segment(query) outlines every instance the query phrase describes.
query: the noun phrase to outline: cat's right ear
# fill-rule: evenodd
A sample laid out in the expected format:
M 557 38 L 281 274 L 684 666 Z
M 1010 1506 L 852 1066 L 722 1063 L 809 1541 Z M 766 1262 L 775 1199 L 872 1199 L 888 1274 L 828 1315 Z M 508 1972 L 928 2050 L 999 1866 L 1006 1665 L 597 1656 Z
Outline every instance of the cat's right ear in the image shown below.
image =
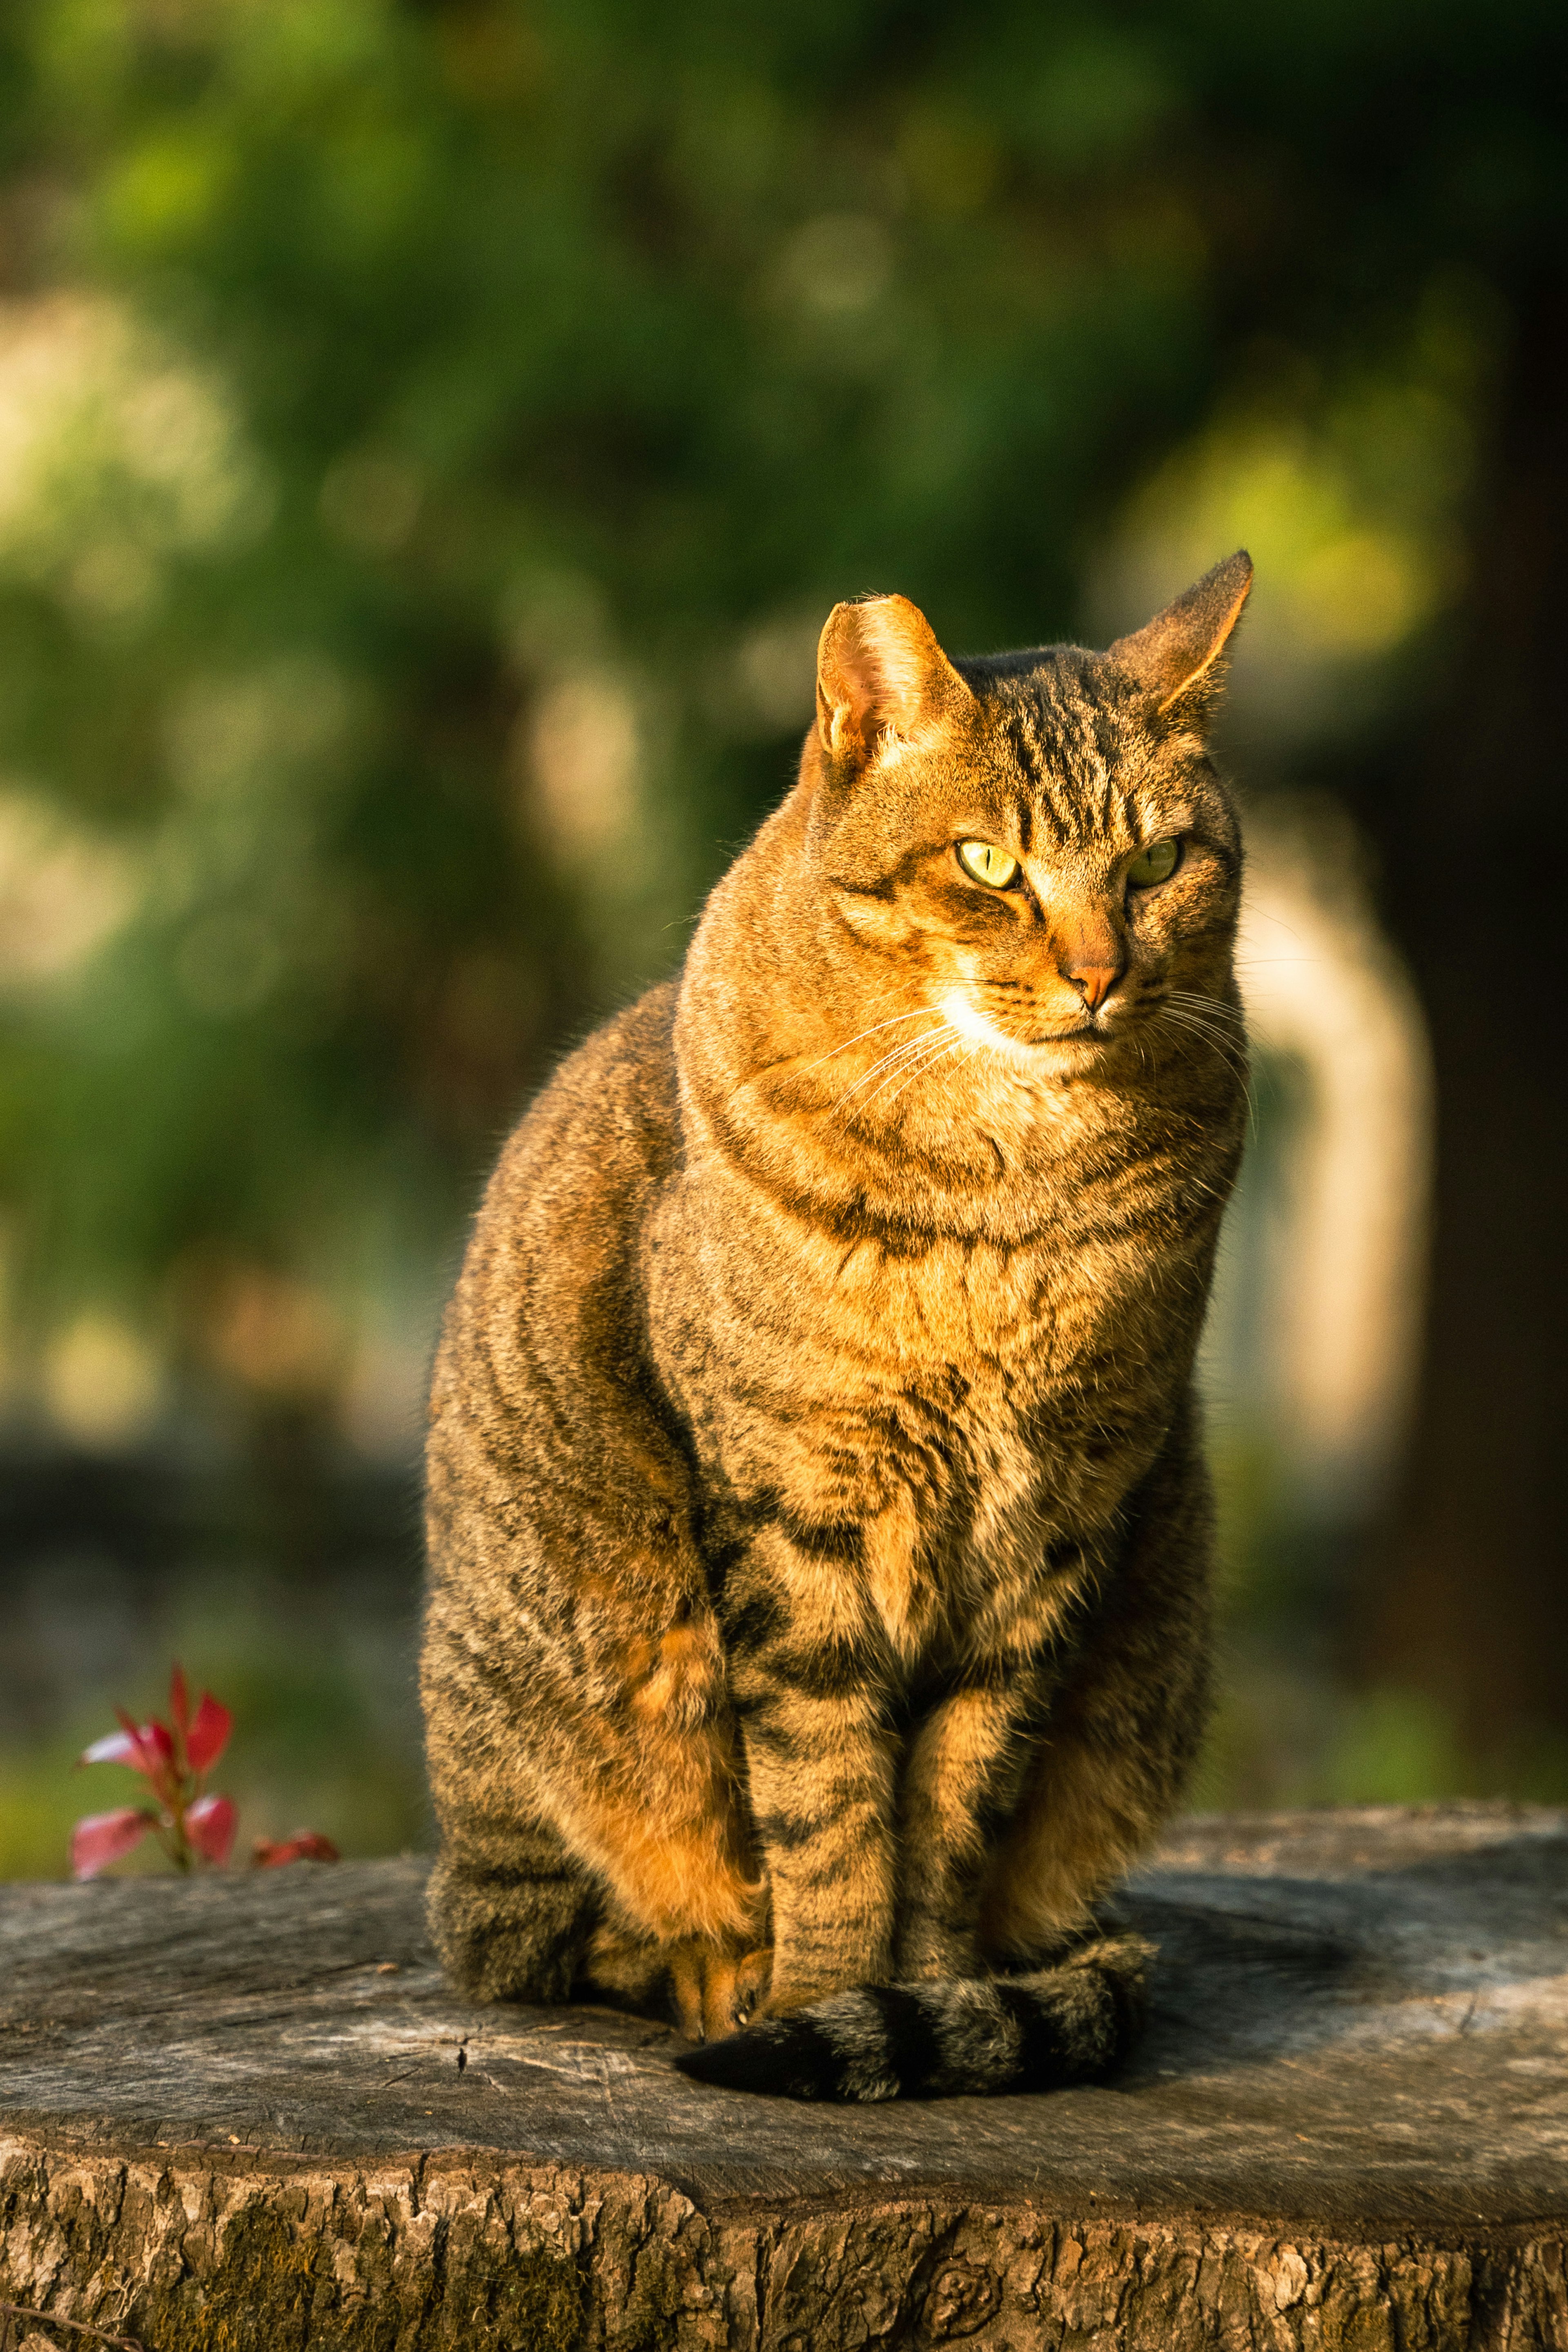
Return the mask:
M 924 614 L 909 600 L 895 594 L 836 604 L 822 631 L 818 652 L 817 731 L 823 753 L 834 767 L 861 767 L 914 743 L 971 703 L 970 690 L 948 660 Z
M 1112 645 L 1108 657 L 1134 677 L 1145 692 L 1155 698 L 1157 711 L 1202 724 L 1223 686 L 1228 647 L 1252 584 L 1253 568 L 1249 553 L 1239 550 L 1213 569 L 1141 630 Z

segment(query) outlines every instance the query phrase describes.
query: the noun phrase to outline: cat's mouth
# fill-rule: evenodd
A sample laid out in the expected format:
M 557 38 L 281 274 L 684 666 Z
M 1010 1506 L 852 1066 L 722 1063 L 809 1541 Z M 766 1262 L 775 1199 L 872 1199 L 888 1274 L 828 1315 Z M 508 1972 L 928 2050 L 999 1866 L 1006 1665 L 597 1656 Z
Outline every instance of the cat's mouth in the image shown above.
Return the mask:
M 1028 1035 L 1001 1025 L 981 1010 L 961 986 L 949 990 L 940 1001 L 939 1010 L 951 1026 L 971 1041 L 1016 1056 L 1048 1055 L 1053 1047 L 1106 1046 L 1114 1042 L 1116 1033 L 1096 1010 L 1087 1008 L 1076 1020 Z
M 1094 1013 L 1091 1013 L 1068 1024 L 1042 1031 L 1035 1034 L 1019 1036 L 1016 1042 L 1033 1046 L 1060 1042 L 1091 1039 L 1104 1042 L 1111 1033 Z

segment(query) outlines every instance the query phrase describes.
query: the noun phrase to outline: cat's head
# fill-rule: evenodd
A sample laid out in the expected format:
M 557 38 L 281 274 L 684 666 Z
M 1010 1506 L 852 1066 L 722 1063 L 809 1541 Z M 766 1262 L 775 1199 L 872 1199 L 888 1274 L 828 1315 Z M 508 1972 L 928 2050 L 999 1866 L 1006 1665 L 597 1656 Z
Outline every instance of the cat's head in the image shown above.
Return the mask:
M 1062 1075 L 1091 1068 L 1156 1020 L 1182 1022 L 1182 997 L 1210 1000 L 1228 987 L 1241 871 L 1237 821 L 1204 747 L 1230 638 L 1251 585 L 1251 562 L 1239 551 L 1143 628 L 1101 654 L 1063 646 L 985 658 L 948 659 L 920 611 L 896 594 L 836 605 L 821 636 L 816 725 L 801 777 L 811 802 L 804 848 L 817 885 L 864 950 L 944 1016 L 954 1031 L 1030 1069 Z

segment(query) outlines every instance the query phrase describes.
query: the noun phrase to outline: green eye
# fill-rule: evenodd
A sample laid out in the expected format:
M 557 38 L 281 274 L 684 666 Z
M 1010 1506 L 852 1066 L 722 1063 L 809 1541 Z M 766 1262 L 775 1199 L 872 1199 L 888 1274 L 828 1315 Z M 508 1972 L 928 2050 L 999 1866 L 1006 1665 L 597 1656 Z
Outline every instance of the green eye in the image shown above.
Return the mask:
M 1132 862 L 1127 870 L 1127 879 L 1132 887 L 1141 888 L 1155 886 L 1167 880 L 1175 871 L 1180 860 L 1181 844 L 1174 838 L 1155 842 L 1145 847 Z
M 958 861 L 972 878 L 991 888 L 1001 890 L 1010 887 L 1018 879 L 1020 870 L 1019 860 L 1010 854 L 992 845 L 978 841 L 965 841 L 956 845 Z

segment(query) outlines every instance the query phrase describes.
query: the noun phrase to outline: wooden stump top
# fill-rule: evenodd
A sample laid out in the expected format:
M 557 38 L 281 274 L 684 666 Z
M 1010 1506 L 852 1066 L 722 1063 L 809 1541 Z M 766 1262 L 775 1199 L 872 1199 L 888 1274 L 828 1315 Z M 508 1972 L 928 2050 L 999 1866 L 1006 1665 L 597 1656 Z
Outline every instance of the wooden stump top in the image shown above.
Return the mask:
M 965 2338 L 1012 2347 L 1074 2340 L 1018 2319 L 1004 2277 L 954 2252 L 967 2227 L 1015 2249 L 1048 2223 L 1057 2281 L 1065 2228 L 1081 2246 L 1191 2247 L 1196 2297 L 1205 2247 L 1273 2246 L 1258 2307 L 1275 2332 L 1235 2341 L 1301 2342 L 1313 2285 L 1356 2250 L 1405 2246 L 1413 2261 L 1458 2262 L 1537 2313 L 1497 2343 L 1568 2343 L 1561 2251 L 1568 2227 L 1568 1813 L 1478 1805 L 1188 1820 L 1129 1887 L 1125 1908 L 1161 1948 L 1151 2031 L 1115 2084 L 1040 2095 L 840 2108 L 753 2098 L 695 2085 L 673 2071 L 670 2029 L 599 2009 L 473 2008 L 446 1991 L 423 1931 L 423 1863 L 412 1859 L 209 1878 L 0 1886 L 0 2117 L 8 2296 L 144 2327 L 149 2352 L 197 2345 L 357 2345 L 340 2308 L 337 2329 L 214 2332 L 226 2215 L 306 2182 L 363 2210 L 367 2182 L 407 2183 L 408 2214 L 457 2176 L 507 2220 L 497 2276 L 510 2276 L 552 2196 L 572 2221 L 549 2239 L 560 2312 L 516 2344 L 616 2343 L 635 2279 L 599 2284 L 584 2213 L 664 2197 L 675 2236 L 747 2221 L 774 2250 L 808 2220 L 840 2247 L 869 2230 L 863 2273 L 882 2278 L 893 2344 Z M 647 2345 L 789 2343 L 767 2317 L 767 2286 L 741 2311 L 716 2254 L 700 2261 Z M 160 2196 L 210 2217 L 210 2278 L 183 2241 L 173 2283 L 153 2292 Z M 132 2177 L 150 2183 L 145 2255 L 118 2244 L 110 2205 Z M 832 2342 L 819 2263 L 804 2346 Z M 77 2253 L 58 2204 L 69 2174 L 83 2212 Z M 452 2344 L 513 2343 L 494 2314 Z M 426 2283 L 423 2326 L 435 2329 L 444 2302 Z M 1492 2341 L 1467 2303 L 1463 2341 Z M 1146 2341 L 1182 2344 L 1167 2316 Z M 404 2329 L 388 2346 L 449 2340 Z M 27 2219 L 48 2212 L 51 2254 Z

